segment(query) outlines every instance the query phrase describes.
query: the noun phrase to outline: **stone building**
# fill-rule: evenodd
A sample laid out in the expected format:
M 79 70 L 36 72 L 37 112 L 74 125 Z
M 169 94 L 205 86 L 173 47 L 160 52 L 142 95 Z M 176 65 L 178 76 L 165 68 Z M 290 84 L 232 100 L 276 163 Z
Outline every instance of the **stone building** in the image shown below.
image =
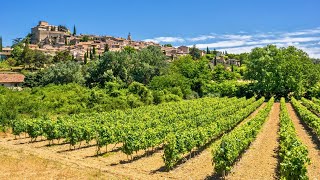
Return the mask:
M 22 74 L 17 73 L 13 73 L 9 72 L 11 73 L 0 73 L 0 86 L 2 86 L 10 88 L 17 89 L 21 86 L 24 81 L 25 76 Z
M 68 44 L 68 41 L 70 37 L 70 31 L 66 28 L 63 26 L 59 26 L 49 25 L 48 22 L 42 21 L 40 21 L 39 24 L 31 29 L 31 44 L 40 44 L 38 45 L 50 44 L 56 46 L 61 46 L 65 44 Z

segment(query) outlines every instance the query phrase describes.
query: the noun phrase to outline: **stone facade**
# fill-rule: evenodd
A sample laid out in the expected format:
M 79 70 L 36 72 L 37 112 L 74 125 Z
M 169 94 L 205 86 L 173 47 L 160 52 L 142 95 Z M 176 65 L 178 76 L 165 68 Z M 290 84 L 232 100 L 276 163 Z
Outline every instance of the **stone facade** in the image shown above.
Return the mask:
M 50 25 L 46 22 L 44 21 L 40 21 L 39 24 L 31 29 L 31 44 L 37 44 L 41 45 L 50 44 L 56 46 L 60 46 L 66 44 L 66 42 L 70 36 L 70 31 L 62 26 L 58 26 Z

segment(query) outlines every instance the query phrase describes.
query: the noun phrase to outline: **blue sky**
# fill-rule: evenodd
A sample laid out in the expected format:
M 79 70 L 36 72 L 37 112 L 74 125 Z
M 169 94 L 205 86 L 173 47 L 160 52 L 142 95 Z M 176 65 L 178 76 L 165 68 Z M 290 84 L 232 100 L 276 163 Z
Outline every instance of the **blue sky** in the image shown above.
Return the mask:
M 155 41 L 162 44 L 170 43 L 176 46 L 181 45 L 191 45 L 195 44 L 200 48 L 210 47 L 219 50 L 226 50 L 230 53 L 248 52 L 251 48 L 268 44 L 275 44 L 279 46 L 294 45 L 308 52 L 311 57 L 320 57 L 320 0 L 314 0 L 233 0 L 138 0 L 93 0 L 89 1 L 81 0 L 57 0 L 46 2 L 42 0 L 0 0 L 0 13 L 2 17 L 0 23 L 0 34 L 3 38 L 4 45 L 11 45 L 12 39 L 24 36 L 30 32 L 30 28 L 36 25 L 40 19 L 55 25 L 65 25 L 71 29 L 76 24 L 78 33 L 87 34 L 112 35 L 118 37 L 126 37 L 130 31 L 134 40 L 142 40 Z

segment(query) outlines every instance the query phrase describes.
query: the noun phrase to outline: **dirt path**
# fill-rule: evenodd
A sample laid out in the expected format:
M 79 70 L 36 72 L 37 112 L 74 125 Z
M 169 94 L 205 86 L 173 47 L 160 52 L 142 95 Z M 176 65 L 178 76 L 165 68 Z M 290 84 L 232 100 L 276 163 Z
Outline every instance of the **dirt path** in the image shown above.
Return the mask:
M 227 177 L 227 179 L 276 179 L 277 173 L 276 175 L 278 161 L 277 158 L 277 152 L 279 144 L 278 141 L 279 119 L 280 103 L 275 103 L 272 108 L 271 113 L 268 120 L 263 126 L 261 132 L 257 136 L 256 140 L 252 143 L 250 147 L 245 153 L 240 160 L 234 167 L 231 172 Z
M 308 132 L 304 126 L 299 119 L 292 106 L 290 103 L 287 103 L 287 106 L 289 114 L 293 122 L 298 136 L 304 145 L 306 145 L 308 149 L 308 154 L 311 161 L 311 163 L 307 168 L 308 172 L 308 176 L 310 180 L 316 179 L 320 179 L 320 152 L 319 148 L 316 143 L 312 140 L 312 137 Z
M 95 170 L 92 172 L 101 172 L 103 175 L 97 174 L 103 177 L 117 177 L 120 179 L 193 179 L 204 179 L 213 173 L 213 167 L 211 161 L 212 156 L 209 147 L 195 157 L 180 165 L 170 172 L 164 172 L 160 170 L 164 165 L 162 158 L 163 150 L 159 150 L 150 156 L 142 156 L 144 152 L 138 152 L 142 157 L 131 162 L 127 162 L 127 156 L 119 151 L 109 152 L 103 156 L 93 157 L 95 154 L 95 146 L 90 146 L 83 148 L 69 151 L 69 145 L 65 144 L 52 146 L 46 146 L 49 141 L 44 141 L 29 143 L 30 139 L 28 138 L 22 138 L 17 140 L 13 140 L 13 135 L 0 139 L 0 148 L 4 147 L 12 150 L 13 155 L 22 152 L 26 155 L 38 157 L 45 160 L 59 162 L 65 166 L 77 169 L 86 169 Z M 251 114 L 245 121 L 247 121 L 256 115 L 261 108 L 265 106 L 265 103 Z M 113 145 L 109 145 L 108 150 L 112 149 Z

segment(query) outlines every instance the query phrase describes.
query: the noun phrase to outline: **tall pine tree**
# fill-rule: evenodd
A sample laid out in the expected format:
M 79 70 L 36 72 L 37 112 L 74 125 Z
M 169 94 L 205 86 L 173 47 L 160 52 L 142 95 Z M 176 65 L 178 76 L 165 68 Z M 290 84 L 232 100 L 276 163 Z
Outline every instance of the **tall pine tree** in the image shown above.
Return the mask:
M 92 54 L 95 55 L 96 55 L 96 50 L 94 45 L 93 47 Z
M 84 58 L 84 64 L 87 64 L 87 60 L 88 56 L 87 58 L 87 53 L 85 53 Z
M 78 33 L 76 33 L 76 28 L 74 24 L 73 32 L 73 36 L 74 36 Z
M 210 54 L 210 51 L 207 45 L 207 52 L 205 53 Z
M 90 50 L 90 60 L 93 60 L 93 55 L 91 49 Z
M 109 45 L 107 43 L 104 48 L 104 52 L 108 52 L 109 50 Z
M 0 51 L 1 53 L 3 48 L 2 41 L 2 36 L 0 36 Z

